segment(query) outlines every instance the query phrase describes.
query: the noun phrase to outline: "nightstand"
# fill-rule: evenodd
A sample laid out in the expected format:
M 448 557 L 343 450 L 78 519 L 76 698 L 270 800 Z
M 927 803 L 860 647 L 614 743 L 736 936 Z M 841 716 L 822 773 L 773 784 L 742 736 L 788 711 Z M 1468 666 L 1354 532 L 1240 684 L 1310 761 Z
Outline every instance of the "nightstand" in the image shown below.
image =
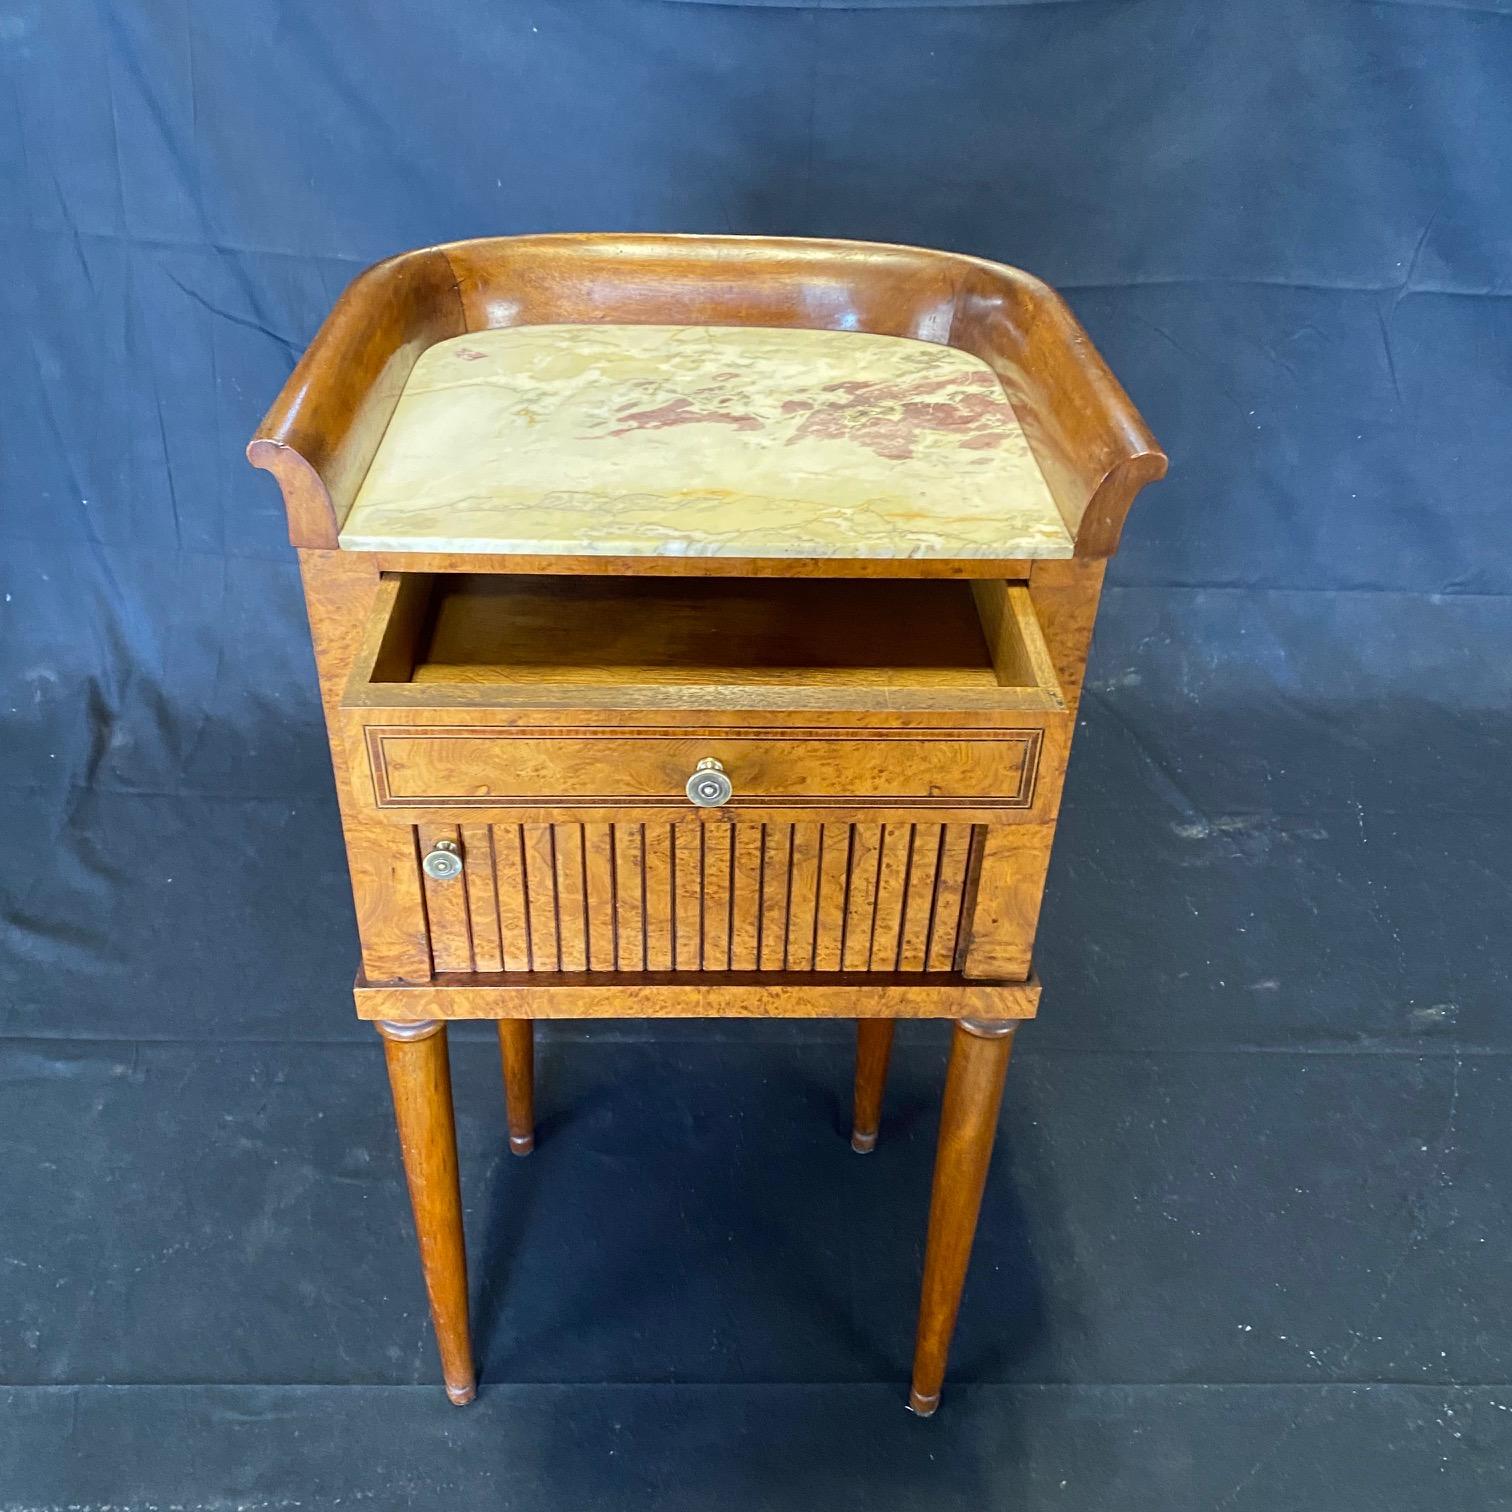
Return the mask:
M 1037 1010 L 1032 947 L 1102 572 L 1137 490 L 1163 475 L 1166 458 L 1064 304 L 1049 287 L 1012 268 L 946 252 L 831 241 L 595 235 L 490 239 L 419 250 L 372 267 L 343 294 L 248 449 L 280 482 L 304 576 L 363 952 L 355 1004 L 382 1034 L 444 1376 L 453 1402 L 475 1394 L 445 1025 L 456 1018 L 498 1022 L 512 1150 L 532 1149 L 532 1025 L 537 1019 L 701 1016 L 849 1018 L 858 1024 L 853 1148 L 875 1146 L 894 1020 L 953 1020 L 910 1406 L 935 1410 L 976 1224 L 1014 1029 Z

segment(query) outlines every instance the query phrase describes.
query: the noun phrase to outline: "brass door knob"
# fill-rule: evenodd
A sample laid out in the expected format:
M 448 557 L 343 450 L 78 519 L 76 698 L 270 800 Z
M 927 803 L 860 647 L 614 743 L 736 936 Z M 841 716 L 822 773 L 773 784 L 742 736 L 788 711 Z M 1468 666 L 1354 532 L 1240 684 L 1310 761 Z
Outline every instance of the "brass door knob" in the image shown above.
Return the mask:
M 462 873 L 463 865 L 457 845 L 451 841 L 442 840 L 436 842 L 433 847 L 423 858 L 422 865 L 424 872 L 434 880 L 443 881 L 454 879 Z
M 732 785 L 720 762 L 712 758 L 706 758 L 699 761 L 685 788 L 688 797 L 693 804 L 703 807 L 714 807 L 724 805 L 732 795 Z

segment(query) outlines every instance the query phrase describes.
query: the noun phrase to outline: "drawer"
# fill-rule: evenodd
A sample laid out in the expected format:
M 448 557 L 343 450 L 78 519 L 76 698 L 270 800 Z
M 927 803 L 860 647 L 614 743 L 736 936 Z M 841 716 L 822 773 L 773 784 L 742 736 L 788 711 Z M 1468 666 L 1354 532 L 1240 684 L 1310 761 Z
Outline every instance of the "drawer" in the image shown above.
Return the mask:
M 382 810 L 489 811 L 527 816 L 615 810 L 619 818 L 672 817 L 693 811 L 686 785 L 702 762 L 717 762 L 732 788 L 723 810 L 797 819 L 816 809 L 846 808 L 880 817 L 902 808 L 962 819 L 1033 807 L 1046 752 L 1065 739 L 1065 705 L 1024 585 L 933 580 L 652 579 L 386 574 L 342 705 L 361 796 Z
M 384 808 L 689 808 L 686 786 L 703 760 L 718 761 L 731 786 L 730 809 L 796 809 L 845 803 L 869 809 L 950 807 L 1025 808 L 1032 803 L 1043 733 L 1039 728 L 980 731 L 965 739 L 960 730 L 715 729 L 664 733 L 616 727 L 563 731 L 491 726 L 481 723 L 450 726 L 366 725 L 365 740 L 376 802 Z

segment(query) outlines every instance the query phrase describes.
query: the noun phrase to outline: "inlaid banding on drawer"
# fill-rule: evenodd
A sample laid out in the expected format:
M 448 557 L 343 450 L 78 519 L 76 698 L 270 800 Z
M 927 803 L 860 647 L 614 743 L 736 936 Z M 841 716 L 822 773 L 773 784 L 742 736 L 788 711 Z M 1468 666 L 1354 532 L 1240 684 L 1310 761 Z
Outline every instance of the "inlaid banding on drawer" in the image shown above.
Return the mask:
M 731 808 L 801 809 L 811 807 L 1025 809 L 1032 805 L 1043 734 L 1040 728 L 980 730 L 966 736 L 958 729 L 883 730 L 784 729 L 779 731 L 576 729 L 549 733 L 511 727 L 370 725 L 365 729 L 375 800 L 383 808 L 688 808 L 685 783 L 701 758 L 720 759 L 734 787 Z

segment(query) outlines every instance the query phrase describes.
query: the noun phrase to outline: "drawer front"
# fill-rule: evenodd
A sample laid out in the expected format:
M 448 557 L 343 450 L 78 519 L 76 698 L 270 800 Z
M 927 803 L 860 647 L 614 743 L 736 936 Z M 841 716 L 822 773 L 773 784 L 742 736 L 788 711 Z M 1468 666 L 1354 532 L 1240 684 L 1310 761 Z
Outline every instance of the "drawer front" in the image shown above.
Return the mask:
M 840 730 L 820 729 L 667 731 L 614 729 L 554 731 L 483 726 L 372 725 L 363 729 L 375 800 L 381 808 L 616 808 L 687 810 L 686 783 L 702 758 L 719 759 L 733 787 L 730 810 L 790 810 L 810 807 L 1027 809 L 1033 804 L 1044 730 L 1038 727 L 983 730 Z
M 987 833 L 980 826 L 932 823 L 739 823 L 720 825 L 685 822 L 418 825 L 415 833 L 419 857 L 438 847 L 463 863 L 457 874 L 437 879 L 422 872 L 434 967 L 438 972 L 945 972 L 956 968 L 963 945 L 962 928 Z

